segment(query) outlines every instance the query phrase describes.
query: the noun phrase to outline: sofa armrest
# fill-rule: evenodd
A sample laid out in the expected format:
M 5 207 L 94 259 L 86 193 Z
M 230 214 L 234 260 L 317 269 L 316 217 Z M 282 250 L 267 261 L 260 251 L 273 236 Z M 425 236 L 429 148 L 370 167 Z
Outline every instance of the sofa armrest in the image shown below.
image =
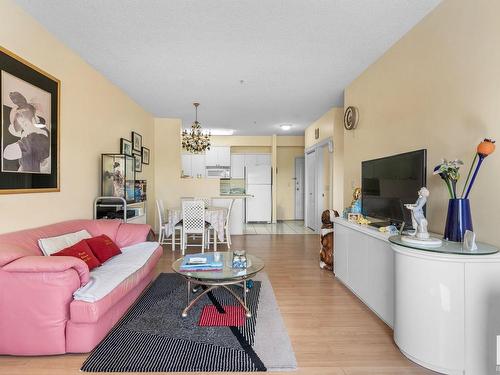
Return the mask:
M 81 260 L 73 257 L 59 257 L 27 256 L 13 261 L 0 268 L 0 354 L 19 355 L 45 355 L 62 354 L 66 352 L 66 325 L 70 317 L 70 305 L 73 300 L 73 293 L 89 280 L 88 266 Z
M 151 226 L 146 224 L 138 224 L 122 223 L 119 227 L 117 233 L 115 243 L 121 248 L 133 245 L 141 242 L 145 242 L 151 229 Z
M 18 259 L 4 266 L 2 269 L 8 272 L 33 273 L 52 273 L 61 272 L 72 269 L 76 271 L 80 279 L 80 285 L 83 286 L 89 281 L 89 269 L 85 262 L 75 257 L 67 256 L 54 257 L 40 256 L 27 256 Z

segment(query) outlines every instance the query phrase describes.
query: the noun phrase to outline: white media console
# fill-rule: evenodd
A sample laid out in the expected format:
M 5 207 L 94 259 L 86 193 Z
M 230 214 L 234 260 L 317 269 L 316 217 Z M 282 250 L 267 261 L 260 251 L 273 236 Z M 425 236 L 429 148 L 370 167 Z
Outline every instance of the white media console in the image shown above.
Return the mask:
M 336 277 L 354 293 L 389 326 L 394 329 L 394 340 L 403 354 L 413 361 L 425 367 L 444 374 L 489 375 L 496 373 L 497 336 L 500 332 L 500 253 L 485 255 L 464 255 L 414 249 L 390 243 L 388 234 L 382 233 L 372 227 L 362 226 L 337 217 L 334 222 L 334 272 Z

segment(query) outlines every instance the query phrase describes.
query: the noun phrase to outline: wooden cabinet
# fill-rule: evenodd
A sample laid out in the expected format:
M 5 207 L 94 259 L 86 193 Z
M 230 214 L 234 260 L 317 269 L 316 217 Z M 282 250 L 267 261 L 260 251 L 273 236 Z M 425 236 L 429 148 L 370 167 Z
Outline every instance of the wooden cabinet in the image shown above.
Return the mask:
M 245 155 L 241 154 L 234 154 L 232 155 L 231 156 L 231 178 L 243 178 L 246 176 L 244 175 L 245 169 Z
M 211 166 L 230 167 L 231 163 L 230 147 L 226 146 L 217 146 L 213 147 L 206 152 L 205 159 L 206 166 Z

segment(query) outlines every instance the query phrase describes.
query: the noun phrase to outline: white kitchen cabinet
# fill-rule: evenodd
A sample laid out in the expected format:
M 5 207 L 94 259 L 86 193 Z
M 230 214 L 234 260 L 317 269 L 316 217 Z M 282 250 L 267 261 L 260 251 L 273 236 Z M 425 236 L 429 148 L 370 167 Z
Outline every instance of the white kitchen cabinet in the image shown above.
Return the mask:
M 231 156 L 231 178 L 244 178 L 245 164 L 245 155 L 243 154 L 234 154 L 232 155 Z
M 231 161 L 230 151 L 230 147 L 226 146 L 217 146 L 213 147 L 205 153 L 205 162 L 206 166 L 211 166 L 230 167 Z
M 257 155 L 255 154 L 245 154 L 245 167 L 254 166 L 258 165 L 257 164 Z
M 182 175 L 185 176 L 192 176 L 192 161 L 191 154 L 183 154 L 181 155 Z
M 217 147 L 211 147 L 210 150 L 207 150 L 205 156 L 206 167 L 207 166 L 217 166 L 218 158 L 218 152 Z
M 191 172 L 192 177 L 204 177 L 205 175 L 205 155 L 203 154 L 192 154 L 191 157 Z
M 271 154 L 257 154 L 256 157 L 256 165 L 258 165 L 271 166 Z
M 216 147 L 217 149 L 217 161 L 219 166 L 230 167 L 231 163 L 231 159 L 230 148 L 225 146 L 223 147 Z

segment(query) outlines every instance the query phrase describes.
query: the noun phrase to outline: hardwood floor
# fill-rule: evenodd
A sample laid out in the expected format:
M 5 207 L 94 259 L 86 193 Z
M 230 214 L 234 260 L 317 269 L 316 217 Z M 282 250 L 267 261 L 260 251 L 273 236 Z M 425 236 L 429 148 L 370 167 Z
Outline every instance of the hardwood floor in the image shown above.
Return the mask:
M 266 271 L 270 279 L 290 337 L 292 342 L 298 363 L 298 371 L 290 373 L 300 375 L 406 375 L 435 374 L 405 359 L 392 340 L 392 331 L 346 288 L 334 278 L 331 272 L 320 270 L 318 265 L 319 239 L 317 235 L 250 235 L 248 236 L 233 236 L 233 249 L 242 248 L 264 259 L 266 263 Z M 23 374 L 80 374 L 79 369 L 86 355 L 63 355 L 47 357 L 16 357 L 0 356 L 0 373 L 12 375 Z M 171 272 L 170 264 L 180 253 L 172 254 L 169 246 L 165 246 L 165 252 L 157 268 L 158 272 Z

